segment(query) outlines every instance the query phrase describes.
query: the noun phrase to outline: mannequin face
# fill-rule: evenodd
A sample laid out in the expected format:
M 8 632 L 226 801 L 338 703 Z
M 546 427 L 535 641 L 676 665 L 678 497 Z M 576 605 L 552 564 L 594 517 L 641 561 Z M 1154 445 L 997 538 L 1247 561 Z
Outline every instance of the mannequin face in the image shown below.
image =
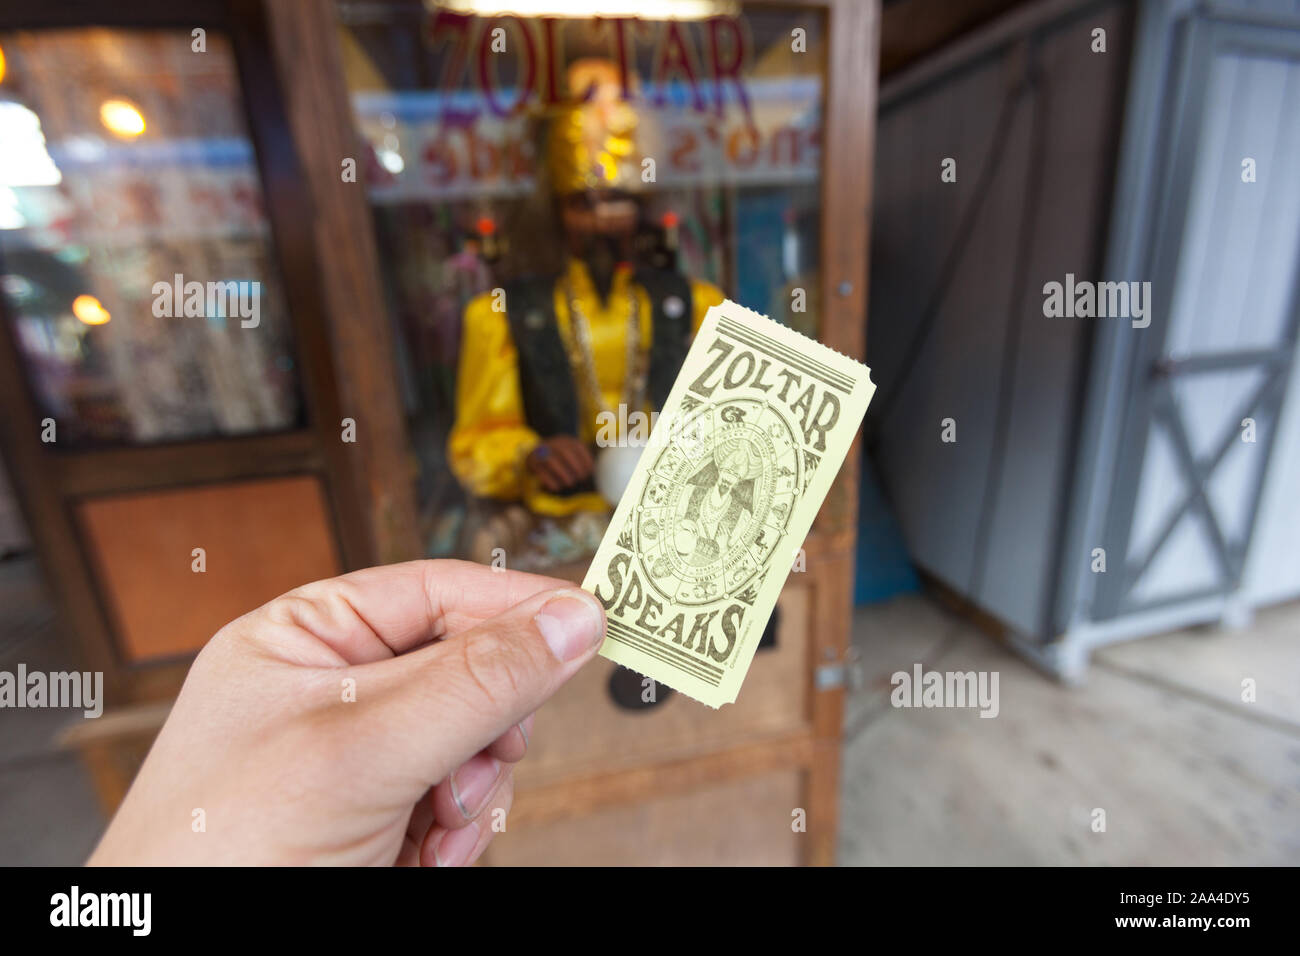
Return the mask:
M 569 194 L 561 198 L 560 203 L 563 226 L 573 253 L 583 257 L 592 246 L 608 246 L 612 242 L 621 247 L 633 236 L 638 220 L 638 208 L 635 200 L 629 195 L 615 191 L 590 191 Z

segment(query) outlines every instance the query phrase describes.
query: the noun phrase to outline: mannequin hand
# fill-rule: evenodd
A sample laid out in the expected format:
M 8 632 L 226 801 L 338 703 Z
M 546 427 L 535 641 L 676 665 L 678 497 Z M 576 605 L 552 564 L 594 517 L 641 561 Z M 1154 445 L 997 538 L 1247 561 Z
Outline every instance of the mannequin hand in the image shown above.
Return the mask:
M 544 440 L 526 457 L 525 464 L 529 471 L 535 475 L 545 490 L 552 493 L 559 492 L 578 484 L 591 476 L 594 469 L 594 460 L 590 451 L 583 442 L 571 435 L 557 435 Z

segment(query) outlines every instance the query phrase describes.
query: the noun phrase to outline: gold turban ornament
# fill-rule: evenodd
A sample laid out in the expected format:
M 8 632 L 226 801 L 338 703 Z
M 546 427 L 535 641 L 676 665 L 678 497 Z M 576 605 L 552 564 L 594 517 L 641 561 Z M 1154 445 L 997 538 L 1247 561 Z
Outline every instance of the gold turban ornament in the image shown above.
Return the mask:
M 574 61 L 566 70 L 566 86 L 571 102 L 548 111 L 547 162 L 553 190 L 560 195 L 602 189 L 638 191 L 644 186 L 641 176 L 641 157 L 636 141 L 638 115 L 624 97 L 619 71 L 612 61 L 599 58 L 585 58 Z

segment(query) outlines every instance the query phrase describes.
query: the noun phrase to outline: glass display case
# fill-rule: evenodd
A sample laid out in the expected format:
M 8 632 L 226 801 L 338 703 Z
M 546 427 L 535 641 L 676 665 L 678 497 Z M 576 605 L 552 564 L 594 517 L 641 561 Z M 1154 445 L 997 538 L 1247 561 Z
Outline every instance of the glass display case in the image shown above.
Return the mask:
M 339 41 L 390 312 L 418 477 L 421 540 L 430 556 L 464 555 L 483 562 L 508 552 L 512 567 L 544 569 L 582 561 L 594 551 L 616 492 L 600 494 L 602 422 L 625 427 L 630 412 L 653 412 L 655 375 L 670 383 L 682 351 L 641 357 L 651 381 L 637 384 L 636 333 L 653 353 L 654 325 L 680 322 L 687 335 L 723 293 L 813 336 L 819 331 L 822 168 L 826 57 L 825 13 L 814 8 L 698 4 L 673 19 L 493 15 L 492 4 L 425 4 L 415 0 L 338 0 Z M 557 433 L 586 444 L 591 462 L 575 451 L 577 476 L 551 475 L 536 460 Z M 544 348 L 548 325 L 557 326 L 571 368 L 543 371 L 529 353 Z M 577 416 L 555 421 L 573 395 Z M 584 358 L 580 340 L 584 318 L 592 347 Z
M 346 455 L 338 440 L 339 402 L 320 302 L 319 268 L 304 241 L 311 219 L 277 85 L 267 77 L 273 62 L 260 9 L 204 0 L 182 7 L 151 0 L 90 8 L 60 4 L 0 14 L 0 450 L 66 626 L 90 669 L 103 671 L 110 702 L 172 694 L 191 656 L 224 622 L 298 584 L 370 561 Z
M 0 259 L 4 264 L 2 294 L 26 376 L 42 416 L 58 422 L 58 448 L 151 443 L 279 431 L 300 425 L 304 414 L 289 323 L 250 138 L 241 108 L 234 59 L 226 36 L 206 32 L 201 55 L 187 30 L 78 29 L 0 33 L 6 68 L 0 112 Z

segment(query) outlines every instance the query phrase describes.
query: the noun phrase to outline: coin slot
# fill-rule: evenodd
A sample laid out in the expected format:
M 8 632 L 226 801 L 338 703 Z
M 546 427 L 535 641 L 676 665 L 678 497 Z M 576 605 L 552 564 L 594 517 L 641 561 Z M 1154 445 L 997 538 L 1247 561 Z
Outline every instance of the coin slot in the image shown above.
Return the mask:
M 772 650 L 776 649 L 780 614 L 779 606 L 774 608 L 757 646 L 757 651 Z
M 613 702 L 620 708 L 633 711 L 648 711 L 662 705 L 674 692 L 671 688 L 659 682 L 654 682 L 652 701 L 647 699 L 651 688 L 644 682 L 648 679 L 635 671 L 617 664 L 609 678 L 608 691 Z

